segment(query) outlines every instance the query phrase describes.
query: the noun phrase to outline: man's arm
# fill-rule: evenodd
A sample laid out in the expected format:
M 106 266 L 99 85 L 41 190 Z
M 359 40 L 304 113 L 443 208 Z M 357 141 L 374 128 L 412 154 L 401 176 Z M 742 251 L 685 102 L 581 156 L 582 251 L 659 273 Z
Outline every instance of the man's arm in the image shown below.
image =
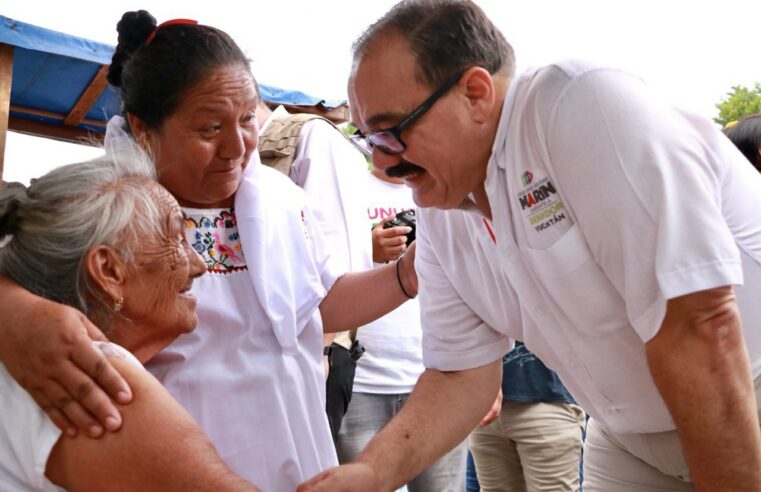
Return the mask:
M 748 491 L 761 489 L 761 437 L 748 356 L 742 333 L 741 322 L 732 288 L 728 286 L 690 294 L 669 300 L 665 317 L 658 334 L 645 345 L 651 374 L 675 421 L 696 490 Z
M 484 366 L 463 371 L 445 372 L 427 369 L 418 381 L 410 397 L 401 410 L 372 440 L 354 463 L 327 470 L 301 485 L 297 490 L 303 492 L 366 490 L 390 491 L 404 484 L 430 465 L 438 458 L 464 440 L 490 408 L 501 383 L 502 359 Z
M 78 428 L 85 429 L 94 437 L 102 434 L 102 429 L 117 430 L 121 424 L 121 417 L 108 395 L 123 403 L 129 402 L 131 395 L 130 388 L 101 352 L 93 347 L 91 340 L 105 340 L 103 334 L 81 313 L 75 309 L 35 296 L 5 277 L 0 276 L 0 317 L 3 321 L 0 327 L 0 359 L 17 382 L 28 391 L 38 405 L 44 409 L 56 426 L 68 433 L 75 434 Z
M 131 385 L 135 399 L 130 405 L 121 408 L 125 423 L 118 432 L 110 433 L 98 440 L 79 437 L 62 436 L 53 449 L 47 462 L 46 475 L 51 481 L 73 492 L 82 491 L 138 490 L 143 491 L 256 491 L 255 487 L 236 475 L 224 464 L 213 446 L 190 416 L 147 371 L 123 360 L 111 359 L 113 363 Z

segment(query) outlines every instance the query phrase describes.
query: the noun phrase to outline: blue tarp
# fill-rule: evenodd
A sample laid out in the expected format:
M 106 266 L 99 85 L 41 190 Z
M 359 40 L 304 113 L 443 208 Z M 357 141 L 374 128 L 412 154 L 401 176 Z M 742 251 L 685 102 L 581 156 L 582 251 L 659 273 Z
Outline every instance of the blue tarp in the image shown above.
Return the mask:
M 305 94 L 299 91 L 282 89 L 263 84 L 259 84 L 262 99 L 271 103 L 302 106 L 319 106 L 328 109 L 336 108 L 345 104 L 347 101 L 331 100 L 325 100 Z
M 114 50 L 113 46 L 43 28 L 0 16 L 0 42 L 14 46 L 13 67 L 13 77 L 11 89 L 11 105 L 64 115 L 69 113 L 102 65 L 109 65 Z M 327 110 L 344 105 L 345 101 L 328 101 L 295 91 L 286 90 L 261 84 L 261 96 L 266 101 L 281 104 L 304 106 L 316 106 Z M 120 112 L 119 94 L 109 85 L 87 113 L 86 118 L 105 123 L 111 116 Z M 12 111 L 10 116 L 39 121 L 47 124 L 60 125 L 62 120 Z M 82 124 L 79 128 L 103 133 L 104 129 L 99 126 L 90 126 Z

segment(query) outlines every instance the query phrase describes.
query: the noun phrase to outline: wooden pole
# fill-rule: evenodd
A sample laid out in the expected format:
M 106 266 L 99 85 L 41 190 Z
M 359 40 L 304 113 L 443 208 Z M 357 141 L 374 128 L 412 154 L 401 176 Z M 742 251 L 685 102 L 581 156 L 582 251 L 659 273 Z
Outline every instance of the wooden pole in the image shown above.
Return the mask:
M 67 126 L 78 126 L 85 118 L 86 113 L 90 110 L 108 85 L 107 76 L 109 66 L 103 64 L 98 71 L 75 105 L 66 117 L 63 124 Z
M 12 104 L 10 106 L 11 112 L 33 116 L 38 116 L 62 121 L 68 116 L 63 114 Z M 104 128 L 107 126 L 107 121 L 85 118 L 81 119 L 83 120 L 77 122 L 76 125 L 82 124 Z
M 53 125 L 12 116 L 9 121 L 9 129 L 16 132 L 34 136 L 62 141 L 72 143 L 94 146 L 102 146 L 104 135 L 76 127 L 70 127 L 62 125 Z
M 5 44 L 0 44 L 0 187 L 2 187 L 2 180 L 6 142 L 10 112 L 10 103 L 13 68 L 13 46 Z

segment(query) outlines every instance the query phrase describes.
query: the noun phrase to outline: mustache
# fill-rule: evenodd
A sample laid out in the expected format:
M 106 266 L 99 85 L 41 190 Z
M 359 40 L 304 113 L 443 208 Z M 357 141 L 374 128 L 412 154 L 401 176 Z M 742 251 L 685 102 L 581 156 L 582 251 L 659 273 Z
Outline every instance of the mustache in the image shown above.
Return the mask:
M 407 175 L 414 172 L 424 172 L 424 169 L 421 167 L 406 161 L 403 161 L 398 164 L 388 168 L 384 171 L 386 175 L 392 178 L 402 178 Z

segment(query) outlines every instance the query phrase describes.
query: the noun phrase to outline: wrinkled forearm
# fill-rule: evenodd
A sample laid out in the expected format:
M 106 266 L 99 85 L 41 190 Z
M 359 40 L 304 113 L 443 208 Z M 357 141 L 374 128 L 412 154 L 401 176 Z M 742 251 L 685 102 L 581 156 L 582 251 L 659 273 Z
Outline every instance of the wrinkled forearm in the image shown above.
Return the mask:
M 761 437 L 749 362 L 743 339 L 740 318 L 732 297 L 731 301 L 717 303 L 711 312 L 696 315 L 670 306 L 660 332 L 647 345 L 648 362 L 654 380 L 671 413 L 677 427 L 696 490 L 748 491 L 761 489 Z

